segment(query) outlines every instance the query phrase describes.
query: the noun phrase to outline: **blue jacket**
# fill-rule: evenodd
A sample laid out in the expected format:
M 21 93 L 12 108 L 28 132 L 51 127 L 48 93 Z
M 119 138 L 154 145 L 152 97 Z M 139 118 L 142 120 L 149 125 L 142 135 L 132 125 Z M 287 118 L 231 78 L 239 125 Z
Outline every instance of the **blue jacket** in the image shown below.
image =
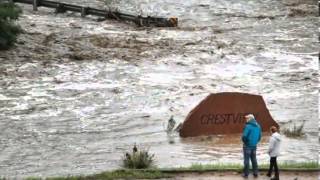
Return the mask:
M 256 147 L 259 142 L 261 138 L 261 128 L 260 126 L 255 119 L 253 119 L 246 123 L 246 124 L 243 131 L 242 136 L 242 140 L 244 144 L 244 147 L 252 148 L 256 148 Z

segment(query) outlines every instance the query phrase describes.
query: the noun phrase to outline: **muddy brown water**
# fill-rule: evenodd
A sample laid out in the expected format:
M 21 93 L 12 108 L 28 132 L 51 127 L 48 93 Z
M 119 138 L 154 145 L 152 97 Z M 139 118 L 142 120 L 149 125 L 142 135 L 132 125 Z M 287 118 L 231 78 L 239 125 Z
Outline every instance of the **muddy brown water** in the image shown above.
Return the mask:
M 18 23 L 27 31 L 19 37 L 17 47 L 0 53 L 0 177 L 19 178 L 31 176 L 43 177 L 88 174 L 119 168 L 123 154 L 135 143 L 155 154 L 157 167 L 171 167 L 188 166 L 194 163 L 242 163 L 240 135 L 203 137 L 182 139 L 177 134 L 167 135 L 165 128 L 168 119 L 172 114 L 177 122 L 182 122 L 190 110 L 211 92 L 236 91 L 263 95 L 272 116 L 284 129 L 304 123 L 305 136 L 301 138 L 291 138 L 283 136 L 282 153 L 278 161 L 284 162 L 317 161 L 319 145 L 318 136 L 318 51 L 317 28 L 319 24 L 316 1 L 267 0 L 263 1 L 231 0 L 210 0 L 171 1 L 150 0 L 143 3 L 139 1 L 114 1 L 111 8 L 132 13 L 141 14 L 140 8 L 144 8 L 143 15 L 175 16 L 179 18 L 179 28 L 139 28 L 129 24 L 109 20 L 101 22 L 95 21 L 95 17 L 80 18 L 78 14 L 70 13 L 56 15 L 51 9 L 42 8 L 37 12 L 33 12 L 31 6 L 23 5 L 24 13 Z M 266 153 L 268 136 L 266 134 L 258 149 L 258 162 L 269 162 Z M 103 2 L 74 0 L 69 2 L 91 6 L 104 7 Z

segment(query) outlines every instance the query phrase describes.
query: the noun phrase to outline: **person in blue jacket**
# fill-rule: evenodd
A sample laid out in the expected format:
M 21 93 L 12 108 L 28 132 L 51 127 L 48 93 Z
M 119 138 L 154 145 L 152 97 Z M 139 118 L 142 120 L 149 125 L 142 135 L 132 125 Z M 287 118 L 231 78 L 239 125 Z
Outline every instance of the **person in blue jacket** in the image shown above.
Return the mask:
M 244 167 L 243 178 L 247 178 L 249 174 L 249 160 L 251 160 L 253 172 L 254 177 L 258 177 L 258 165 L 256 157 L 256 153 L 257 145 L 259 142 L 261 138 L 261 128 L 255 118 L 253 114 L 249 114 L 245 116 L 246 122 L 242 135 L 243 148 L 244 162 Z

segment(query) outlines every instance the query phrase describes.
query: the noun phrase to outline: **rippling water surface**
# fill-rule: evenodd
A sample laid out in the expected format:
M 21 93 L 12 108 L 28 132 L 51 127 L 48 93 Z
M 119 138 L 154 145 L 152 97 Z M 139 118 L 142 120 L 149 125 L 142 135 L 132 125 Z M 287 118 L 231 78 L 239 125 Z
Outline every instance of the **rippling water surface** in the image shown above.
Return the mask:
M 193 163 L 242 162 L 240 135 L 203 137 L 182 139 L 176 135 L 167 136 L 164 126 L 172 114 L 177 122 L 182 122 L 190 110 L 209 94 L 226 91 L 235 91 L 259 94 L 263 96 L 274 119 L 284 128 L 305 123 L 305 137 L 297 139 L 283 137 L 282 154 L 279 161 L 312 161 L 317 159 L 319 146 L 318 135 L 318 48 L 316 31 L 320 24 L 318 18 L 316 1 L 264 0 L 249 1 L 245 0 L 191 0 L 187 1 L 179 0 L 120 1 L 113 2 L 109 7 L 134 14 L 166 16 L 177 16 L 180 24 L 178 28 L 138 28 L 132 25 L 108 20 L 99 22 L 93 17 L 82 19 L 77 14 L 71 13 L 55 15 L 51 9 L 42 8 L 37 12 L 32 12 L 30 6 L 23 6 L 24 13 L 19 22 L 26 32 L 19 37 L 17 47 L 0 54 L 0 174 L 5 177 L 50 176 L 89 174 L 118 168 L 123 154 L 135 143 L 155 153 L 158 167 L 188 166 Z M 258 150 L 258 159 L 262 162 L 269 161 L 266 153 L 268 136 L 265 136 Z M 74 3 L 97 7 L 105 6 L 103 2 L 73 0 Z

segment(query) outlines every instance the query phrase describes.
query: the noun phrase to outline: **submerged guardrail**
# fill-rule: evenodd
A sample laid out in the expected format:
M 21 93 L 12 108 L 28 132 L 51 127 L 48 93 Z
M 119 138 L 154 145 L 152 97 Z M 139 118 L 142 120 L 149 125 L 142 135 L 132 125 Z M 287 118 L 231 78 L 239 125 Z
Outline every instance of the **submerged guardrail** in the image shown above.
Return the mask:
M 146 17 L 127 14 L 115 11 L 104 10 L 88 7 L 81 6 L 70 4 L 58 2 L 47 0 L 8 0 L 11 2 L 21 3 L 33 5 L 33 11 L 37 11 L 39 7 L 43 6 L 44 7 L 57 9 L 56 10 L 57 13 L 63 13 L 67 11 L 69 11 L 81 13 L 81 17 L 85 17 L 87 15 L 92 15 L 106 18 L 118 20 L 123 21 L 128 21 L 133 22 L 139 26 L 145 26 L 150 27 L 148 26 L 163 27 L 174 27 L 178 26 L 178 18 L 174 17 L 170 18 L 152 17 L 148 16 Z

